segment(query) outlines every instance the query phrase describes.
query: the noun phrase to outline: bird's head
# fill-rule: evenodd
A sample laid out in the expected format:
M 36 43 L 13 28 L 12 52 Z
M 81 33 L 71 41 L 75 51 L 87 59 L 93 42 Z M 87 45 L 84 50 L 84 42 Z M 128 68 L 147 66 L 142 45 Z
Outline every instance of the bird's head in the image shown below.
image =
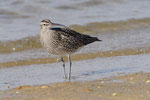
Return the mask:
M 52 23 L 49 19 L 45 19 L 41 21 L 40 25 L 42 30 L 45 30 L 53 28 L 66 28 L 66 26 L 60 24 L 54 23 Z
M 46 29 L 50 29 L 52 27 L 52 23 L 49 19 L 46 19 L 42 20 L 40 24 L 42 30 L 43 28 L 45 30 Z

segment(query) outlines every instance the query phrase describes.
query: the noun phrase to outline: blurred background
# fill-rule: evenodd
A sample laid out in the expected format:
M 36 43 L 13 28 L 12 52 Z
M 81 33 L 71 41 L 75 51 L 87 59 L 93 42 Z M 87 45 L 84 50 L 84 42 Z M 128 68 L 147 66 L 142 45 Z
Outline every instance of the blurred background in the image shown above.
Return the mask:
M 142 19 L 148 17 L 150 17 L 150 7 L 149 5 L 150 1 L 148 0 L 96 0 L 63 0 L 59 1 L 51 0 L 1 0 L 0 3 L 0 40 L 3 41 L 16 40 L 24 38 L 28 36 L 34 36 L 38 35 L 40 31 L 40 27 L 39 24 L 42 19 L 48 18 L 52 20 L 54 22 L 58 22 L 67 25 L 72 25 L 76 24 L 81 25 L 85 25 L 92 22 L 100 22 L 121 21 L 126 21 L 130 19 Z
M 96 42 L 82 49 L 77 53 L 73 57 L 73 75 L 76 76 L 75 80 L 88 80 L 95 79 L 109 75 L 111 75 L 117 72 L 143 71 L 147 71 L 149 63 L 148 59 L 150 58 L 149 54 L 150 50 L 150 0 L 0 0 L 0 81 L 1 89 L 5 89 L 5 85 L 9 85 L 11 88 L 21 85 L 33 85 L 50 83 L 63 81 L 63 70 L 60 63 L 57 63 L 55 56 L 51 55 L 44 50 L 41 46 L 39 39 L 40 29 L 40 21 L 46 18 L 50 19 L 53 22 L 60 23 L 70 27 L 71 28 L 82 33 L 89 34 L 93 36 L 97 36 L 99 39 L 104 40 L 100 43 Z

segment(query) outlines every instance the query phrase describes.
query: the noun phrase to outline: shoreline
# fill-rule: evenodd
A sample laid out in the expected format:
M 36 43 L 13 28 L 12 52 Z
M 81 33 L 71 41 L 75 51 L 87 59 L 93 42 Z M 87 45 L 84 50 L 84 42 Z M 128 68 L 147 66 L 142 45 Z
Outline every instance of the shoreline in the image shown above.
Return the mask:
M 16 88 L 9 90 L 0 91 L 0 93 L 2 94 L 1 98 L 0 96 L 1 100 L 86 100 L 84 99 L 89 100 L 149 100 L 150 96 L 150 73 L 147 73 L 139 72 L 137 73 L 121 75 L 118 75 L 114 77 L 108 77 L 93 81 L 75 82 L 68 82 L 49 84 L 45 85 L 33 86 L 28 85 L 24 86 L 20 86 Z

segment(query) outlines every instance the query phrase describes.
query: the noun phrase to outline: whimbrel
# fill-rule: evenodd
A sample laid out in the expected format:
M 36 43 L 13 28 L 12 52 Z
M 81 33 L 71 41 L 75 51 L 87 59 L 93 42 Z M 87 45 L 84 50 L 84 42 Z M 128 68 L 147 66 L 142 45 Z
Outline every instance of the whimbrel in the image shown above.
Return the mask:
M 49 19 L 45 19 L 41 21 L 40 26 L 41 24 L 41 28 L 40 37 L 41 43 L 47 50 L 49 52 L 52 54 L 57 55 L 59 55 L 63 64 L 65 78 L 67 78 L 66 72 L 65 69 L 65 63 L 63 59 L 63 56 L 68 55 L 68 59 L 70 64 L 69 75 L 69 81 L 71 77 L 71 68 L 72 64 L 70 55 L 75 52 L 79 50 L 82 47 L 88 44 L 92 43 L 96 41 L 101 41 L 96 37 L 92 37 L 88 35 L 82 34 L 73 30 L 70 29 L 64 25 L 55 23 L 52 23 Z

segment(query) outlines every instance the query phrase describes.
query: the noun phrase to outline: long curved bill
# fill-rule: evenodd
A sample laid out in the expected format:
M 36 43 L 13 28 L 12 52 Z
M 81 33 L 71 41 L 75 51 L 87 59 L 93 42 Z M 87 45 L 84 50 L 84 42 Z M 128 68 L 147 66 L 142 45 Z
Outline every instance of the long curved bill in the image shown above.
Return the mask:
M 52 28 L 68 28 L 64 25 L 56 23 L 52 23 Z

